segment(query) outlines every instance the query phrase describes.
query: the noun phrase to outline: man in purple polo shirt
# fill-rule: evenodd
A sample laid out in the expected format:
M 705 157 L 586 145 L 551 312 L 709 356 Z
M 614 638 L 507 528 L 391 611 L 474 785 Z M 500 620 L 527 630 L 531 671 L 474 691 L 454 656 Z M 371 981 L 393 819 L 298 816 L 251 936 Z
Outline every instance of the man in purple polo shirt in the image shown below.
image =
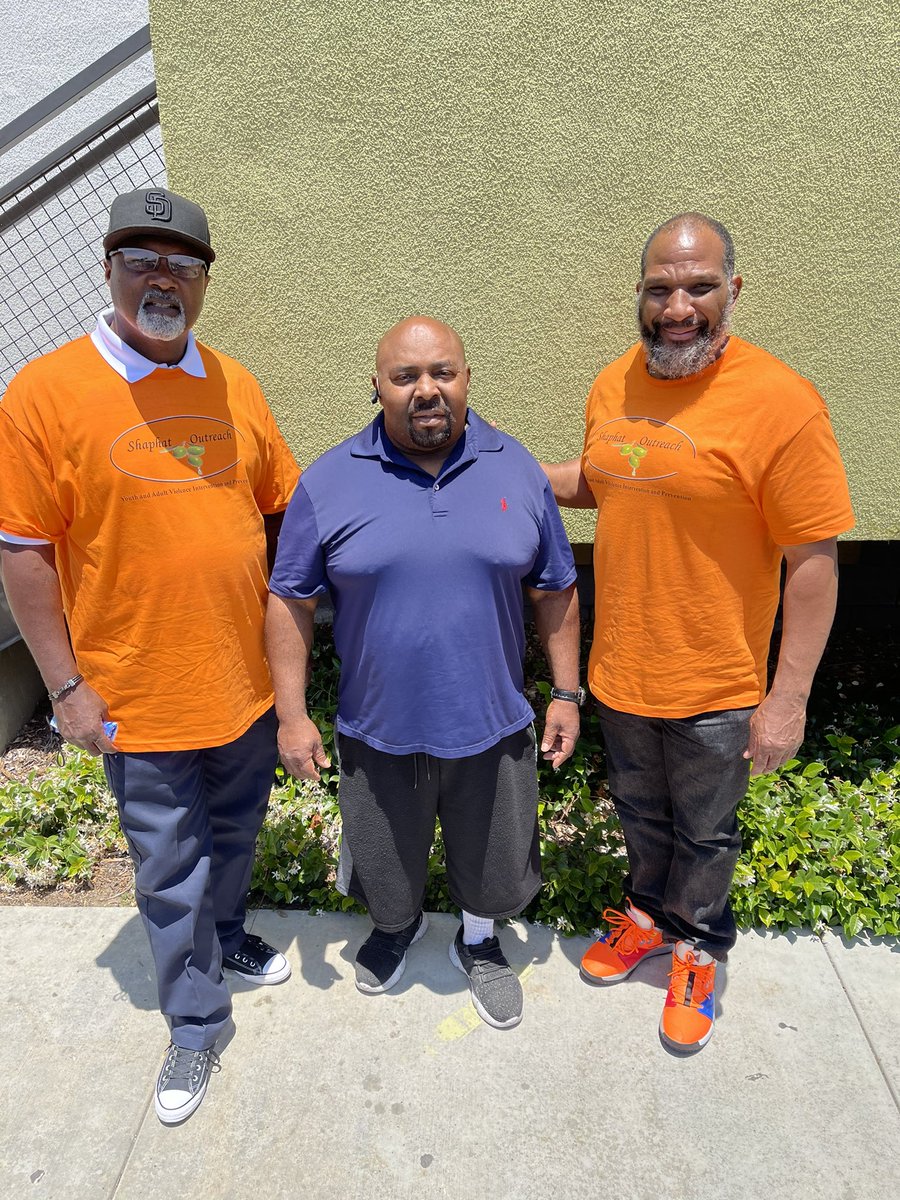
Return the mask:
M 315 780 L 328 761 L 319 732 L 307 714 L 304 694 L 318 596 L 328 589 L 334 603 L 334 639 L 342 663 L 336 729 L 341 771 L 339 799 L 344 827 L 337 887 L 366 904 L 376 927 L 356 955 L 356 986 L 366 994 L 385 992 L 401 978 L 408 948 L 424 934 L 428 922 L 422 908 L 436 816 L 441 819 L 451 897 L 462 911 L 462 924 L 450 948 L 450 959 L 467 977 L 475 1008 L 488 1024 L 505 1029 L 522 1020 L 522 990 L 494 935 L 493 921 L 518 914 L 540 888 L 534 714 L 523 693 L 523 583 L 528 592 L 554 684 L 540 748 L 555 769 L 571 755 L 579 733 L 578 610 L 573 559 L 549 485 L 536 461 L 517 441 L 484 423 L 466 404 L 470 374 L 461 340 L 453 328 L 428 318 L 414 316 L 391 329 L 378 344 L 374 396 L 383 410 L 369 426 L 322 456 L 304 474 L 285 517 L 270 587 L 266 640 L 275 688 L 281 759 L 294 776 Z

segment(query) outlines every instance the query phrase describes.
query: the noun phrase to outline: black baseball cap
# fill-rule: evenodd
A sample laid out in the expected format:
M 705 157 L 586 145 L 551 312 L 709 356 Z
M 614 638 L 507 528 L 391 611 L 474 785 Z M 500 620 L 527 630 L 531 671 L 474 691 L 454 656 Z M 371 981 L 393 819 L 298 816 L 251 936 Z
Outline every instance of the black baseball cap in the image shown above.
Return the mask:
M 106 253 L 124 245 L 135 235 L 158 235 L 176 238 L 186 243 L 209 263 L 213 262 L 216 256 L 210 244 L 209 226 L 205 212 L 199 205 L 165 188 L 151 188 L 134 191 L 117 196 L 113 201 L 110 209 L 108 230 L 103 240 L 103 246 Z

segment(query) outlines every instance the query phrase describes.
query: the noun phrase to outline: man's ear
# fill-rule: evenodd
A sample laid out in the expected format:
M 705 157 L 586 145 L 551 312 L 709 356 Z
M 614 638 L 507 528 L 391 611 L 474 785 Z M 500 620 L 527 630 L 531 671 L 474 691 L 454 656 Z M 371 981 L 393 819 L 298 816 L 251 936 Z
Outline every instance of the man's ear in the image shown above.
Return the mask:
M 110 259 L 106 258 L 103 263 L 104 270 L 104 274 L 105 282 L 108 283 L 110 278 L 111 272 L 111 263 Z
M 736 301 L 741 290 L 743 281 L 741 276 L 737 275 L 731 279 L 731 289 L 732 301 Z
M 380 402 L 380 393 L 377 376 L 373 375 L 371 379 L 373 390 L 371 396 L 371 403 L 375 404 Z

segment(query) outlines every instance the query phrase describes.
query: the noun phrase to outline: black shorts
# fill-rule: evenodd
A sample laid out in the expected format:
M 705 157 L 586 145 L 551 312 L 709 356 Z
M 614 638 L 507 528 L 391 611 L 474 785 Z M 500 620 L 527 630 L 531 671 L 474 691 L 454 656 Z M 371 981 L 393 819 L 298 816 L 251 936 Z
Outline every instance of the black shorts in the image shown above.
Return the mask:
M 337 889 L 365 903 L 376 927 L 394 932 L 407 926 L 422 908 L 426 887 L 428 859 L 434 837 L 436 816 L 441 821 L 450 894 L 455 905 L 479 917 L 502 918 L 518 914 L 540 888 L 540 856 L 537 817 L 536 737 L 532 726 L 505 737 L 484 752 L 453 760 L 424 754 L 393 755 L 373 749 L 359 740 L 339 733 L 337 740 L 340 759 L 339 801 L 343 827 Z

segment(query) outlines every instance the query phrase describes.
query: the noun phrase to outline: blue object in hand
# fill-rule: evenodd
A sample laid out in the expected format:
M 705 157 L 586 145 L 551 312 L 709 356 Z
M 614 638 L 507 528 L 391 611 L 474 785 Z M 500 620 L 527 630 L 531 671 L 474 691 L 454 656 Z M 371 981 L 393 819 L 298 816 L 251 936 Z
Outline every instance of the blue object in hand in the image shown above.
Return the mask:
M 109 740 L 114 741 L 118 728 L 117 722 L 113 721 L 103 721 L 103 731 Z M 50 719 L 49 723 L 50 727 L 54 732 L 59 733 L 59 729 L 57 720 L 54 714 Z

